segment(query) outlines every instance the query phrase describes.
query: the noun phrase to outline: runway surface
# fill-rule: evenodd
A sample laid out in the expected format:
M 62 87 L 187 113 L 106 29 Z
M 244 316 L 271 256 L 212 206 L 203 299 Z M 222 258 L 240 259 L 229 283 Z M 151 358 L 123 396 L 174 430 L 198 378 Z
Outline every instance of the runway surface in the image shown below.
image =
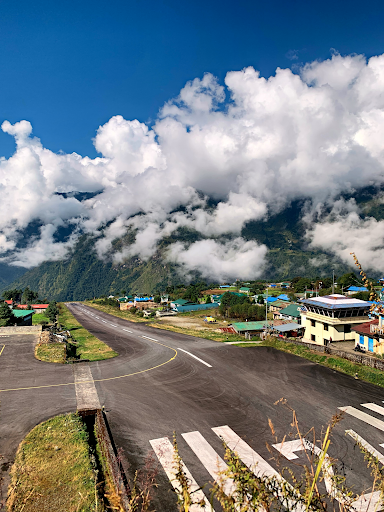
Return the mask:
M 32 427 L 54 415 L 76 410 L 79 393 L 75 390 L 81 380 L 96 389 L 96 398 L 105 409 L 116 446 L 122 450 L 132 470 L 142 466 L 147 453 L 159 457 L 159 476 L 161 485 L 156 501 L 157 511 L 177 511 L 176 500 L 167 474 L 170 452 L 167 448 L 175 430 L 181 456 L 186 467 L 199 486 L 214 481 L 217 455 L 223 458 L 224 450 L 220 437 L 229 437 L 238 446 L 241 439 L 246 442 L 244 457 L 255 452 L 273 471 L 277 466 L 271 455 L 279 456 L 278 445 L 284 435 L 294 431 L 291 425 L 292 412 L 277 401 L 282 398 L 295 410 L 303 433 L 314 427 L 318 441 L 323 428 L 334 414 L 345 408 L 344 418 L 336 428 L 329 453 L 339 460 L 337 469 L 347 475 L 347 482 L 359 494 L 370 487 L 372 479 L 352 438 L 344 432 L 352 429 L 383 455 L 384 431 L 384 391 L 377 387 L 341 374 L 301 358 L 266 347 L 242 348 L 153 328 L 142 323 L 133 323 L 73 302 L 67 306 L 84 327 L 119 353 L 118 357 L 109 360 L 78 365 L 55 365 L 38 361 L 33 356 L 34 336 L 14 336 L 0 339 L 0 449 L 5 470 L 13 459 L 18 444 Z M 283 465 L 304 462 L 304 453 L 296 444 L 287 445 Z M 88 367 L 90 377 L 76 377 L 79 365 Z M 273 423 L 277 438 L 272 436 L 268 423 L 269 418 Z M 270 454 L 266 442 L 277 445 Z M 209 483 L 203 490 L 209 496 Z

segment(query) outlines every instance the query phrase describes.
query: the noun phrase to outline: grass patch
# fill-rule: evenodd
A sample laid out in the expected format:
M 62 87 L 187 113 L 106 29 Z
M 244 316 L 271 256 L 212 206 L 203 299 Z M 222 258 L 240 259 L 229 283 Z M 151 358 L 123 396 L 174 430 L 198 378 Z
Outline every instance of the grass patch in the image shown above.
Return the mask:
M 59 323 L 64 326 L 64 329 L 70 331 L 73 338 L 77 343 L 76 355 L 81 359 L 87 359 L 91 361 L 103 360 L 115 357 L 119 355 L 106 344 L 98 339 L 87 331 L 75 318 L 64 304 L 60 302 L 59 307 L 60 311 L 59 318 Z
M 337 356 L 317 352 L 311 350 L 305 346 L 298 345 L 273 338 L 268 338 L 268 339 L 256 345 L 259 347 L 264 346 L 272 347 L 282 351 L 291 353 L 307 359 L 311 361 L 346 374 L 352 376 L 356 375 L 359 379 L 379 386 L 384 388 L 384 372 L 380 370 L 356 363 Z
M 36 345 L 35 350 L 35 357 L 39 360 L 46 362 L 57 363 L 65 363 L 66 359 L 66 343 L 42 343 Z
M 84 304 L 98 310 L 112 315 L 121 318 L 134 322 L 143 322 L 148 323 L 151 319 L 141 317 L 129 312 L 128 310 L 121 310 L 118 308 L 108 305 L 101 304 L 96 301 L 98 300 L 92 300 L 90 301 L 83 301 Z
M 55 417 L 35 427 L 26 437 L 19 447 L 11 473 L 11 482 L 9 487 L 7 504 L 9 512 L 50 512 L 54 511 L 79 512 L 102 511 L 103 507 L 97 497 L 95 474 L 90 460 L 87 433 L 83 423 L 77 414 L 68 414 Z
M 49 324 L 50 322 L 49 318 L 42 313 L 37 313 L 39 314 L 34 313 L 36 314 L 32 315 L 32 324 L 35 325 L 45 324 Z

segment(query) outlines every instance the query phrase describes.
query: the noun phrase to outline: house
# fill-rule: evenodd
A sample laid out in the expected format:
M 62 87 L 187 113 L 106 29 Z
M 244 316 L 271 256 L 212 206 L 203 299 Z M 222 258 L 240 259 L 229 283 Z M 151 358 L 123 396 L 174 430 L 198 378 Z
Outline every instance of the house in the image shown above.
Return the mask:
M 366 287 L 362 286 L 361 287 L 357 286 L 351 286 L 347 288 L 346 293 L 349 296 L 359 292 L 365 292 L 369 291 Z
M 247 294 L 250 292 L 250 288 L 248 287 L 241 287 L 239 290 L 240 293 Z
M 281 312 L 279 311 L 285 308 L 289 305 L 289 303 L 283 300 L 278 299 L 278 300 L 271 302 L 269 307 L 269 311 L 274 313 L 277 312 Z
M 119 304 L 120 310 L 128 310 L 136 305 L 134 303 L 133 301 L 128 301 L 130 302 L 122 302 Z
M 265 330 L 266 324 L 268 324 L 268 326 L 272 325 L 272 322 L 263 320 L 263 321 L 238 322 L 235 322 L 230 325 L 236 332 L 236 333 L 245 335 L 246 334 L 256 334 L 261 332 Z
M 369 314 L 371 305 L 369 302 L 337 294 L 327 296 L 308 298 L 300 301 L 303 306 L 301 310 L 301 324 L 305 327 L 304 340 L 321 345 L 325 345 L 332 341 L 355 341 L 355 334 L 352 330 L 352 327 L 369 321 Z
M 14 303 L 12 299 L 10 300 L 6 300 L 4 301 L 12 310 Z
M 178 305 L 174 308 L 179 313 L 195 311 L 200 310 L 210 309 L 219 307 L 219 303 L 200 304 L 192 303 L 188 303 L 190 304 Z
M 31 304 L 30 306 L 32 311 L 33 310 L 36 313 L 43 313 L 48 309 L 49 305 L 50 304 Z M 20 309 L 26 310 L 28 309 L 28 305 L 18 305 L 17 308 Z
M 277 297 L 276 297 L 269 296 L 265 298 L 265 302 L 270 303 L 274 302 L 278 300 Z
M 221 289 L 230 288 L 230 285 L 220 285 L 219 288 Z
M 171 301 L 170 305 L 172 309 L 173 308 L 177 308 L 178 306 L 182 306 L 194 304 L 193 302 L 185 299 L 176 299 L 178 300 Z
M 18 323 L 24 326 L 31 326 L 32 324 L 32 316 L 35 312 L 32 310 L 13 310 L 14 315 L 18 321 Z
M 355 334 L 355 346 L 359 346 L 362 350 L 382 355 L 384 352 L 384 328 L 383 319 L 380 315 L 379 317 L 364 323 L 356 325 L 351 329 Z
M 279 300 L 288 301 L 290 300 L 287 294 L 281 294 L 277 297 Z
M 300 306 L 297 304 L 291 304 L 286 307 L 281 309 L 280 308 L 279 315 L 276 317 L 284 320 L 288 320 L 301 324 L 301 317 L 300 310 L 299 312 Z

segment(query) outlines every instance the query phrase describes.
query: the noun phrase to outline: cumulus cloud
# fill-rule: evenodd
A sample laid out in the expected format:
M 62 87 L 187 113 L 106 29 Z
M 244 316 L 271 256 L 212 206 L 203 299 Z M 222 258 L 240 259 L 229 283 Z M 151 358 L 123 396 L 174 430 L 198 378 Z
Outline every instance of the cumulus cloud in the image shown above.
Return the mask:
M 348 264 L 352 262 L 350 252 L 355 252 L 363 268 L 384 272 L 384 261 L 383 257 L 384 241 L 384 220 L 377 221 L 373 218 L 362 219 L 356 212 L 352 212 L 345 216 L 333 221 L 327 221 L 315 224 L 307 233 L 310 243 L 313 248 L 318 248 L 335 254 Z
M 171 245 L 168 250 L 168 260 L 176 263 L 180 265 L 182 274 L 185 278 L 190 271 L 196 271 L 205 277 L 220 281 L 227 279 L 238 279 L 242 280 L 259 277 L 264 270 L 265 260 L 267 249 L 265 245 L 259 245 L 253 241 L 246 241 L 239 237 L 225 243 L 219 243 L 213 239 L 204 240 L 193 243 L 188 247 L 179 242 Z
M 219 237 L 229 234 L 237 238 L 236 246 L 240 252 L 241 231 L 245 223 L 254 220 L 267 219 L 269 214 L 279 211 L 295 199 L 307 199 L 307 218 L 313 245 L 319 243 L 316 234 L 325 224 L 312 228 L 313 219 L 331 205 L 342 192 L 350 193 L 367 184 L 381 186 L 384 181 L 384 156 L 382 138 L 384 127 L 384 54 L 367 60 L 361 55 L 342 56 L 335 53 L 329 60 L 306 64 L 298 74 L 278 68 L 273 76 L 264 79 L 253 67 L 227 73 L 224 86 L 209 73 L 186 84 L 178 96 L 163 106 L 155 123 L 150 127 L 138 121 L 115 116 L 97 130 L 94 143 L 101 156 L 94 159 L 76 154 L 54 153 L 42 146 L 38 138 L 32 136 L 32 127 L 27 120 L 13 125 L 4 120 L 1 128 L 16 139 L 16 152 L 8 159 L 0 158 L 0 249 L 12 264 L 32 266 L 43 258 L 56 259 L 76 242 L 76 234 L 62 246 L 57 246 L 53 231 L 61 226 L 77 225 L 77 233 L 86 232 L 97 236 L 96 250 L 100 258 L 110 253 L 114 238 L 122 236 L 129 229 L 136 233 L 136 241 L 114 255 L 117 262 L 135 254 L 147 259 L 156 251 L 159 240 L 180 227 L 188 227 L 213 240 L 202 246 L 208 255 L 210 247 L 216 247 L 225 268 L 227 261 Z M 27 249 L 17 250 L 17 241 L 32 220 L 50 228 L 31 241 Z M 343 224 L 359 210 L 350 201 L 347 212 L 344 204 L 328 221 Z M 170 252 L 184 267 L 192 260 L 181 256 L 195 250 L 195 244 L 189 247 L 179 245 Z M 82 202 L 69 194 L 74 191 L 95 192 L 94 197 Z M 365 233 L 377 226 L 372 219 L 360 225 Z M 35 252 L 40 239 L 46 249 Z

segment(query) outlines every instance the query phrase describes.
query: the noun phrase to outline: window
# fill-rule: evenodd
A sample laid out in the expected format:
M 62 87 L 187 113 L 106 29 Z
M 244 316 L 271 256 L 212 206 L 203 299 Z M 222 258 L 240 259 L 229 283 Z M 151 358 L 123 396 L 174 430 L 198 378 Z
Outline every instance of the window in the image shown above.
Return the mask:
M 316 341 L 316 336 L 312 334 L 311 336 L 311 340 L 314 341 Z
M 316 326 L 316 324 L 315 320 L 311 320 L 311 326 L 314 327 Z
M 324 330 L 328 331 L 328 324 L 324 324 Z
M 350 333 L 351 331 L 351 326 L 350 324 L 346 324 L 345 326 L 344 324 L 344 333 Z

